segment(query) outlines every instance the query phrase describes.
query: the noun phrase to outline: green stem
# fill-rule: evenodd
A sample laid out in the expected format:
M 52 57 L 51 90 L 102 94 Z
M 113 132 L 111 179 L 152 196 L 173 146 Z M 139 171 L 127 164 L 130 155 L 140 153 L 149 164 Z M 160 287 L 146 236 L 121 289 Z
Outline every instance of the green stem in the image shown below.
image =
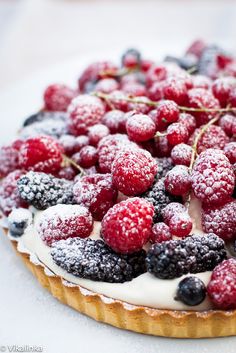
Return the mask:
M 65 162 L 73 166 L 80 171 L 80 175 L 82 176 L 86 175 L 86 174 L 83 168 L 76 163 L 70 158 L 67 156 L 63 154 L 63 158 Z

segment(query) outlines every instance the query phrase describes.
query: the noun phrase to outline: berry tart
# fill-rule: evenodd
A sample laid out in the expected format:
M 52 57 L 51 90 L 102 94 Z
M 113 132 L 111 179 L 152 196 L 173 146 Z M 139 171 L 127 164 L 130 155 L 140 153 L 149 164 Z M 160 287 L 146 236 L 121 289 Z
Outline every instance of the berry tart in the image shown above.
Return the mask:
M 0 149 L 0 208 L 2 216 L 1 224 L 17 252 L 42 285 L 62 302 L 95 319 L 121 328 L 158 336 L 192 338 L 236 335 L 236 191 L 235 187 L 236 165 L 236 58 L 219 47 L 197 40 L 190 46 L 182 57 L 167 56 L 163 62 L 156 63 L 143 57 L 139 51 L 131 49 L 124 53 L 120 65 L 107 61 L 91 63 L 81 74 L 76 89 L 62 84 L 52 84 L 44 91 L 44 104 L 41 110 L 25 120 L 16 140 Z

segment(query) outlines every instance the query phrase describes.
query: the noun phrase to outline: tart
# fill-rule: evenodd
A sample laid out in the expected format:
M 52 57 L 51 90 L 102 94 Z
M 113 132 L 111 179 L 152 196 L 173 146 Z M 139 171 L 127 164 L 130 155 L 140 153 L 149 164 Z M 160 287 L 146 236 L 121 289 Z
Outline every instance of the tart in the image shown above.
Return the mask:
M 45 89 L 43 109 L 25 120 L 16 141 L 0 149 L 0 209 L 2 213 L 2 226 L 17 253 L 41 284 L 63 303 L 97 320 L 125 329 L 158 336 L 188 338 L 230 336 L 236 334 L 236 208 L 235 181 L 236 159 L 236 87 L 235 58 L 218 47 L 195 41 L 181 58 L 168 56 L 166 61 L 158 64 L 144 58 L 139 51 L 131 49 L 123 54 L 120 66 L 107 61 L 90 64 L 80 76 L 77 89 L 60 84 L 50 85 Z

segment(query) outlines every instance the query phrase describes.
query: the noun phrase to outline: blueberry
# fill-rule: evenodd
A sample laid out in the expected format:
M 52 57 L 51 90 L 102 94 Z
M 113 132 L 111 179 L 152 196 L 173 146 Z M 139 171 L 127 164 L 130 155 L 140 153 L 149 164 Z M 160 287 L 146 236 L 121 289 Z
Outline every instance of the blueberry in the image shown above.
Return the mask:
M 192 277 L 187 277 L 180 281 L 178 287 L 177 291 L 177 295 L 175 299 L 180 301 L 187 305 L 192 306 L 200 304 L 205 298 L 206 296 L 206 289 L 204 284 L 201 279 L 197 278 L 198 277 L 190 276 Z
M 24 231 L 27 227 L 32 221 L 32 215 L 30 211 L 25 209 L 16 209 L 12 211 L 8 218 L 8 225 L 10 233 L 11 236 L 15 237 L 19 237 L 23 235 Z

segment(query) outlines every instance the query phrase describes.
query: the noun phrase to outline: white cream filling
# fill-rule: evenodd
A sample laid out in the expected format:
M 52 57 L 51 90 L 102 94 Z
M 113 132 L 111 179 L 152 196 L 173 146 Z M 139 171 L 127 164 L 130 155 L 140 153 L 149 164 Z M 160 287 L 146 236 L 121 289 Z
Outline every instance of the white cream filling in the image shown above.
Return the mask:
M 88 290 L 101 294 L 110 298 L 121 300 L 127 303 L 136 305 L 145 306 L 153 308 L 177 310 L 208 310 L 213 307 L 207 297 L 200 305 L 194 306 L 188 306 L 179 301 L 175 301 L 176 292 L 179 282 L 184 278 L 191 275 L 190 273 L 179 278 L 168 280 L 162 280 L 157 278 L 149 273 L 144 273 L 131 281 L 123 283 L 110 283 L 93 281 L 79 278 L 65 271 L 54 263 L 50 254 L 50 247 L 45 245 L 36 231 L 37 225 L 43 212 L 37 211 L 34 218 L 34 224 L 28 227 L 25 231 L 22 237 L 18 238 L 18 251 L 30 253 L 32 262 L 39 262 L 44 265 L 48 275 L 56 274 L 64 279 L 66 285 L 77 284 Z M 200 211 L 198 201 L 192 200 L 190 206 L 189 211 L 194 223 L 193 229 L 194 233 L 202 233 L 199 224 L 199 217 Z M 93 231 L 89 237 L 98 240 L 100 231 L 100 222 L 95 222 Z M 199 278 L 207 285 L 211 275 L 210 271 L 193 275 Z

